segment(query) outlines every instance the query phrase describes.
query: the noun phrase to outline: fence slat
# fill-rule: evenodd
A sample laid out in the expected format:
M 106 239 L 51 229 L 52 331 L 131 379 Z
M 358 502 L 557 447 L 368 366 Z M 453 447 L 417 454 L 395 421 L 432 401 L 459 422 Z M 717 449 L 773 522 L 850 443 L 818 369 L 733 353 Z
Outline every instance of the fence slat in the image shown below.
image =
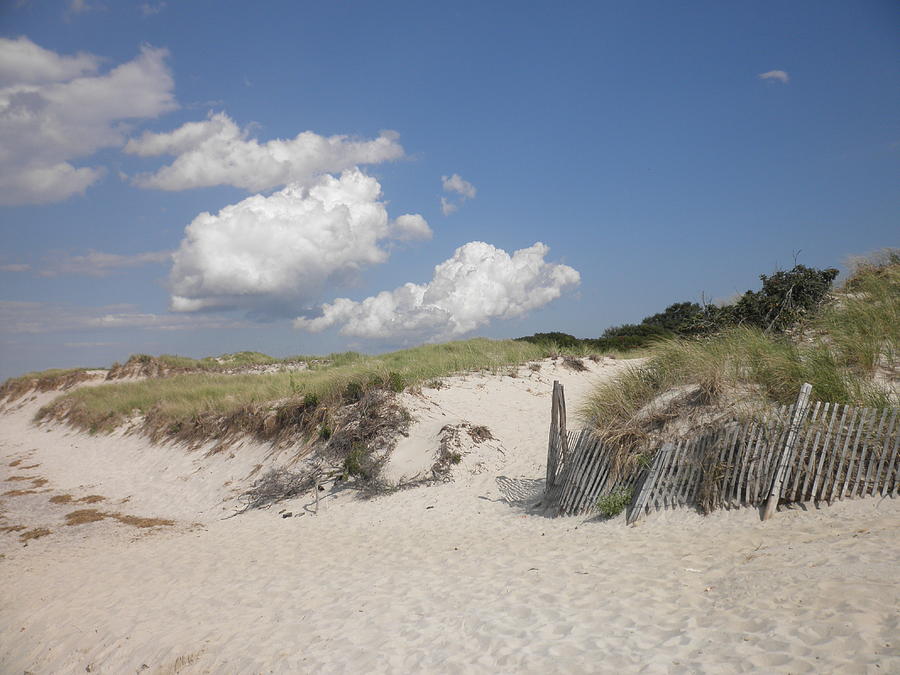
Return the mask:
M 882 478 L 882 471 L 887 463 L 887 461 L 891 437 L 895 430 L 895 423 L 897 420 L 898 410 L 894 409 L 889 425 L 882 444 L 878 463 L 873 480 L 872 489 L 872 495 L 878 495 L 882 479 L 886 480 L 886 475 Z
M 822 415 L 821 422 L 817 427 L 812 449 L 810 453 L 808 467 L 800 493 L 799 501 L 804 501 L 811 498 L 815 490 L 815 478 L 817 480 L 820 463 L 816 461 L 818 453 L 824 458 L 824 450 L 819 450 L 819 442 L 822 430 L 822 426 L 828 418 L 830 403 L 826 403 Z M 831 421 L 828 426 L 828 431 L 826 435 L 825 446 L 829 435 L 834 418 L 836 406 L 832 411 Z M 810 489 L 812 482 L 812 489 Z
M 727 487 L 726 475 L 729 467 L 728 458 L 733 450 L 733 443 L 738 431 L 738 425 L 730 425 L 726 427 L 721 435 L 721 450 L 717 464 L 717 470 L 721 466 L 721 476 L 718 482 L 715 498 L 715 508 L 718 509 L 725 507 L 725 495 Z
M 586 485 L 584 492 L 575 508 L 577 513 L 581 513 L 590 510 L 596 502 L 596 497 L 606 484 L 612 472 L 612 449 L 603 445 L 603 456 L 601 461 L 597 465 L 596 469 L 592 473 L 592 478 Z
M 865 492 L 865 478 L 869 471 L 871 461 L 867 462 L 869 446 L 875 444 L 880 436 L 888 411 L 885 407 L 879 420 L 876 410 L 873 416 L 873 425 L 870 429 L 868 434 L 864 437 L 864 444 L 861 452 L 855 481 L 851 485 L 849 497 L 856 493 Z M 875 420 L 878 420 L 877 429 L 875 426 Z
M 597 473 L 602 469 L 605 456 L 605 445 L 598 441 L 594 443 L 592 454 L 581 483 L 573 494 L 567 509 L 568 514 L 573 515 L 579 513 L 583 504 L 586 500 L 586 495 L 588 487 L 595 478 Z
M 826 474 L 826 477 L 831 479 L 831 485 L 826 499 L 823 485 L 823 498 L 830 503 L 832 501 L 834 492 L 839 480 L 841 473 L 843 458 L 850 440 L 855 423 L 859 412 L 858 408 L 847 406 L 851 413 L 850 420 L 847 427 L 843 427 L 843 419 L 838 431 L 844 433 L 844 437 L 843 450 L 834 452 L 829 463 L 829 470 Z M 832 464 L 835 467 L 832 473 Z M 837 444 L 834 449 L 837 450 Z
M 730 475 L 727 481 L 727 490 L 726 497 L 729 504 L 736 507 L 740 507 L 739 487 L 741 474 L 743 466 L 743 459 L 746 447 L 750 440 L 755 429 L 754 422 L 750 421 L 743 424 L 733 452 L 732 468 L 730 470 Z
M 791 421 L 784 440 L 783 450 L 778 451 L 781 447 L 781 434 L 779 438 L 778 445 L 773 448 L 772 457 L 779 456 L 775 466 L 771 483 L 768 491 L 766 507 L 763 516 L 763 520 L 769 519 L 775 512 L 781 495 L 783 483 L 786 479 L 788 468 L 792 460 L 795 446 L 800 433 L 803 420 L 806 414 L 810 395 L 812 390 L 812 384 L 804 383 L 792 413 Z
M 804 474 L 803 467 L 806 456 L 807 448 L 809 448 L 810 440 L 815 434 L 817 424 L 818 416 L 822 402 L 817 400 L 813 409 L 806 427 L 802 442 L 798 441 L 798 450 L 796 454 L 796 465 L 792 472 L 793 474 L 793 479 L 791 487 L 786 494 L 791 501 L 797 501 L 797 497 L 801 486 L 801 479 Z M 816 447 L 813 446 L 813 453 Z
M 826 436 L 826 442 L 822 457 L 822 462 L 827 462 L 827 469 L 822 473 L 823 464 L 820 464 L 816 479 L 818 482 L 818 473 L 821 473 L 822 483 L 817 491 L 814 487 L 813 496 L 816 502 L 824 501 L 829 480 L 832 474 L 833 466 L 837 453 L 837 449 L 840 445 L 841 435 L 850 405 L 835 406 L 835 412 L 841 407 L 841 416 L 837 426 L 831 439 L 832 443 L 828 445 L 828 439 Z M 828 434 L 831 435 L 831 426 L 830 424 Z
M 675 450 L 671 459 L 665 482 L 661 488 L 664 490 L 663 495 L 664 508 L 674 508 L 676 505 L 675 498 L 679 465 L 683 460 L 687 443 L 685 439 L 680 439 L 676 445 Z
M 567 472 L 563 488 L 559 496 L 557 506 L 558 510 L 562 508 L 582 474 L 584 467 L 585 460 L 589 447 L 589 432 L 583 430 L 578 436 L 574 448 L 572 456 L 569 462 L 570 470 Z M 551 502 L 548 506 L 553 506 Z
M 866 428 L 867 419 L 872 410 L 868 408 L 864 408 L 863 413 L 859 421 L 856 435 L 852 446 L 850 446 L 850 452 L 848 458 L 848 463 L 845 470 L 843 486 L 839 489 L 837 499 L 842 499 L 846 496 L 850 481 L 855 458 L 855 450 L 858 446 L 860 437 Z
M 889 495 L 895 495 L 900 484 L 900 480 L 895 472 L 895 465 L 898 453 L 898 446 L 900 446 L 900 432 L 896 436 L 887 471 L 884 478 L 884 484 L 882 490 L 882 496 Z
M 657 452 L 648 475 L 637 498 L 635 505 L 631 513 L 627 517 L 627 523 L 631 524 L 637 521 L 643 514 L 646 506 L 648 505 L 650 496 L 655 489 L 657 479 L 672 450 L 673 443 L 665 443 L 659 451 Z

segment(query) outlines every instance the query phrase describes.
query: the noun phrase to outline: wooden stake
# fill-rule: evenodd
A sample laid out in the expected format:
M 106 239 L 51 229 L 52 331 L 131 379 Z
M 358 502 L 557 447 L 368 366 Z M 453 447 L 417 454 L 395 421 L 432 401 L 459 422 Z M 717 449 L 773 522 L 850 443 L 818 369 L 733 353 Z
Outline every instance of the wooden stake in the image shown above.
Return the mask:
M 763 517 L 764 521 L 770 519 L 776 510 L 787 468 L 790 463 L 793 450 L 803 418 L 807 409 L 812 388 L 811 384 L 805 383 L 801 389 L 794 412 L 786 443 L 777 466 Z
M 546 473 L 545 494 L 549 493 L 554 484 L 558 454 L 559 432 L 558 422 L 559 416 L 559 402 L 557 394 L 559 383 L 556 379 L 553 384 L 552 402 L 551 409 L 551 423 L 549 435 L 547 467 Z

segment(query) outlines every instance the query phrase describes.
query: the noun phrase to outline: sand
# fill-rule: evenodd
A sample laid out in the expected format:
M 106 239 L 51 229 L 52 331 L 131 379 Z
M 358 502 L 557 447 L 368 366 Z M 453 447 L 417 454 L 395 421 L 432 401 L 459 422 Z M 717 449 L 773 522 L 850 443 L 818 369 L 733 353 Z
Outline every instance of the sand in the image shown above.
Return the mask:
M 24 525 L 28 530 L 0 534 L 0 673 L 132 673 L 407 672 L 900 673 L 900 509 L 896 500 L 861 499 L 819 509 L 809 505 L 784 510 L 765 523 L 749 508 L 702 517 L 686 510 L 657 514 L 630 528 L 621 519 L 547 518 L 529 513 L 525 506 L 541 488 L 552 379 L 564 382 L 571 414 L 592 384 L 625 366 L 610 359 L 577 374 L 547 360 L 537 372 L 522 367 L 514 375 L 448 378 L 444 387 L 403 396 L 418 420 L 393 455 L 387 471 L 395 479 L 421 477 L 433 463 L 444 426 L 487 426 L 495 439 L 477 443 L 462 433 L 461 460 L 447 481 L 361 502 L 348 490 L 324 493 L 317 516 L 310 497 L 234 517 L 235 498 L 258 464 L 285 462 L 290 457 L 250 443 L 227 454 L 153 446 L 136 436 L 91 437 L 59 427 L 34 428 L 29 421 L 42 396 L 0 414 L 0 477 L 37 477 L 0 483 L 3 490 L 24 489 L 34 493 L 0 497 L 1 526 Z M 172 519 L 172 526 L 140 528 L 109 518 L 81 525 L 65 526 L 65 513 L 90 507 L 105 513 Z M 19 536 L 40 527 L 52 533 L 21 543 Z M 72 503 L 91 494 L 105 496 L 104 503 Z M 68 494 L 73 502 L 51 503 L 49 498 Z

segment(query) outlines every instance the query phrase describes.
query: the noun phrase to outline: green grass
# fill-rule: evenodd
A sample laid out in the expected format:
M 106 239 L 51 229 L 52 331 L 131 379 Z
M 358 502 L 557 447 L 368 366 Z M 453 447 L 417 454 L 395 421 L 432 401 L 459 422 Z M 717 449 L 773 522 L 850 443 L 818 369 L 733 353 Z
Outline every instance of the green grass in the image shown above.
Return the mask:
M 897 393 L 873 377 L 880 368 L 896 374 L 900 329 L 900 260 L 890 259 L 884 264 L 862 264 L 846 283 L 842 291 L 792 337 L 749 328 L 737 328 L 708 339 L 666 339 L 650 347 L 646 364 L 631 368 L 614 380 L 596 387 L 579 413 L 584 422 L 603 436 L 630 444 L 641 438 L 649 425 L 662 421 L 647 414 L 648 405 L 665 392 L 687 385 L 694 389 L 694 403 L 713 404 L 725 399 L 743 396 L 764 402 L 793 403 L 804 381 L 813 384 L 813 394 L 818 400 L 875 407 L 896 405 Z
M 339 402 L 358 399 L 368 388 L 378 387 L 396 391 L 456 373 L 471 371 L 495 371 L 545 357 L 547 351 L 542 347 L 522 342 L 475 339 L 466 341 L 423 346 L 376 356 L 347 352 L 323 357 L 321 366 L 309 370 L 255 375 L 228 375 L 211 372 L 192 373 L 80 389 L 60 397 L 38 415 L 63 417 L 77 426 L 95 431 L 111 430 L 135 413 L 149 417 L 155 429 L 167 429 L 175 435 L 188 426 L 205 434 L 212 427 L 199 418 L 245 415 L 256 420 L 266 412 L 289 404 L 308 410 L 304 402 L 314 401 L 320 407 L 333 406 Z

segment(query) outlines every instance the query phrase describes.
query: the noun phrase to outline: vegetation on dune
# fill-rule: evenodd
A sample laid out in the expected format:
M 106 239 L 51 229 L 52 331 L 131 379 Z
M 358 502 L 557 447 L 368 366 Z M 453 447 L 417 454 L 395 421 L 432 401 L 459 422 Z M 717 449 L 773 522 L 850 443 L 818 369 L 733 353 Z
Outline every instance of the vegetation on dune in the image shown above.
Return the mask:
M 34 391 L 38 392 L 68 389 L 80 382 L 92 379 L 89 369 L 83 368 L 73 368 L 71 369 L 49 369 L 44 371 L 28 373 L 24 375 L 6 380 L 0 387 L 0 401 L 7 400 L 14 400 Z
M 762 287 L 759 291 L 748 290 L 731 304 L 701 304 L 694 302 L 680 302 L 672 304 L 663 311 L 644 318 L 639 324 L 625 324 L 608 328 L 601 337 L 594 339 L 582 339 L 563 333 L 540 333 L 517 339 L 537 344 L 555 343 L 571 350 L 576 349 L 607 352 L 614 351 L 625 352 L 649 347 L 659 342 L 676 337 L 689 337 L 714 335 L 730 328 L 743 327 L 779 332 L 794 325 L 815 311 L 820 306 L 838 273 L 835 268 L 820 270 L 797 264 L 793 269 L 760 276 Z
M 719 407 L 742 400 L 751 403 L 793 403 L 803 382 L 812 383 L 814 396 L 825 401 L 880 407 L 897 404 L 898 352 L 900 345 L 900 256 L 894 251 L 858 262 L 841 290 L 828 297 L 824 284 L 834 277 L 831 271 L 800 270 L 800 274 L 767 277 L 776 288 L 780 303 L 744 296 L 726 313 L 739 314 L 741 302 L 754 319 L 712 334 L 692 338 L 670 337 L 657 341 L 649 350 L 649 359 L 639 367 L 630 368 L 614 380 L 597 387 L 580 412 L 582 419 L 600 435 L 626 448 L 635 448 L 653 431 L 691 411 Z
M 286 439 L 300 432 L 330 434 L 332 413 L 341 405 L 360 401 L 366 392 L 373 389 L 397 391 L 455 373 L 484 370 L 498 370 L 544 357 L 545 349 L 523 342 L 475 339 L 467 341 L 423 346 L 376 356 L 366 356 L 353 352 L 333 354 L 321 359 L 321 365 L 304 371 L 270 373 L 258 375 L 227 375 L 211 372 L 191 373 L 80 389 L 64 395 L 38 413 L 39 418 L 59 418 L 92 432 L 112 430 L 134 415 L 143 415 L 143 429 L 156 439 L 167 437 L 188 441 L 224 438 L 243 432 L 268 440 Z

